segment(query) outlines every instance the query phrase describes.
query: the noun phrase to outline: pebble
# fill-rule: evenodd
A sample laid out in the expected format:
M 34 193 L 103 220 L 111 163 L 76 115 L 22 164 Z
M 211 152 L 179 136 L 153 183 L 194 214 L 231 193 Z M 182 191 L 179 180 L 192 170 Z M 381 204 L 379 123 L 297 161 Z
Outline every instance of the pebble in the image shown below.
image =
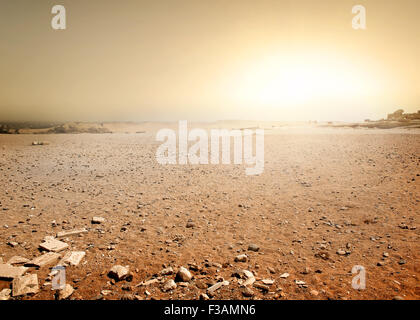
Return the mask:
M 58 300 L 62 300 L 66 299 L 72 295 L 74 291 L 74 289 L 70 284 L 66 284 L 64 288 L 58 291 Z
M 246 262 L 247 260 L 247 255 L 243 254 L 239 255 L 235 257 L 235 262 Z
M 259 246 L 255 244 L 251 244 L 248 246 L 248 250 L 250 251 L 254 251 L 255 252 L 259 251 Z
M 180 267 L 179 271 L 177 273 L 176 278 L 179 282 L 179 280 L 183 282 L 187 282 L 191 280 L 192 276 L 192 275 L 189 270 L 184 267 Z
M 173 279 L 171 279 L 167 281 L 164 285 L 162 289 L 165 292 L 172 290 L 174 290 L 177 286 L 177 285 Z
M 254 295 L 254 291 L 248 287 L 245 287 L 242 291 L 243 296 L 248 297 L 253 297 Z

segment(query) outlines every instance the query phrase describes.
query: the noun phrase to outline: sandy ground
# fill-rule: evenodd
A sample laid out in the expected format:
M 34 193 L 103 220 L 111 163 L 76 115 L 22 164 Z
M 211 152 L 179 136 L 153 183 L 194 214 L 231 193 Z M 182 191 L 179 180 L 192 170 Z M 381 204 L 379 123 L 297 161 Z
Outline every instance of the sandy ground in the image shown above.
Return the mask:
M 215 299 L 393 299 L 396 295 L 406 299 L 420 299 L 420 230 L 418 225 L 420 193 L 420 136 L 418 131 L 331 129 L 288 130 L 284 128 L 267 132 L 265 139 L 265 167 L 262 176 L 246 176 L 243 165 L 159 165 L 154 157 L 158 145 L 153 132 L 122 134 L 0 135 L 0 257 L 4 262 L 17 255 L 30 259 L 40 255 L 39 245 L 46 235 L 54 236 L 60 231 L 85 227 L 89 232 L 63 239 L 72 250 L 86 251 L 86 255 L 79 265 L 66 267 L 66 281 L 76 289 L 70 299 L 196 299 L 217 281 L 230 281 L 210 296 Z M 37 273 L 40 289 L 37 294 L 18 299 L 54 299 L 55 292 L 47 280 L 52 264 L 39 269 L 31 268 L 26 273 Z M 181 265 L 190 270 L 193 277 L 188 283 L 179 283 L 174 290 L 163 292 L 161 287 L 170 279 L 175 279 L 175 274 L 160 276 L 161 270 L 170 265 L 176 272 Z M 360 264 L 366 269 L 366 290 L 352 289 L 352 267 Z M 110 268 L 117 264 L 129 267 L 133 279 L 115 282 L 107 275 Z M 242 269 L 251 270 L 256 280 L 245 293 L 235 272 Z M 31 146 L 33 140 L 48 140 L 50 145 Z M 93 216 L 106 218 L 102 224 L 91 224 Z M 235 262 L 235 257 L 243 253 L 248 257 L 246 262 Z M 0 289 L 12 287 L 11 281 L 0 281 Z M 136 286 L 142 282 L 154 278 L 158 280 L 147 286 Z M 263 279 L 274 280 L 273 284 L 257 287 Z M 250 244 L 257 244 L 259 251 L 247 250 Z

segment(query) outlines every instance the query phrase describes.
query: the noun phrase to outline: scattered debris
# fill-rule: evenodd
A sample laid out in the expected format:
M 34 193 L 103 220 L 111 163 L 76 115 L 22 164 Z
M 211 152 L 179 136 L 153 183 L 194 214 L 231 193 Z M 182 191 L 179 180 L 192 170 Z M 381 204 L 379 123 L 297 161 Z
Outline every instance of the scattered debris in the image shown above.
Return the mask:
M 13 297 L 20 296 L 28 294 L 35 294 L 39 292 L 38 279 L 37 274 L 30 274 L 22 276 L 21 276 L 14 279 L 12 283 L 12 287 L 13 289 L 12 293 Z
M 49 252 L 37 257 L 25 264 L 25 266 L 30 266 L 41 267 L 51 264 L 60 258 L 62 256 L 58 253 L 53 252 Z
M 21 266 L 13 266 L 9 264 L 0 264 L 0 278 L 3 279 L 13 279 L 23 275 L 27 270 L 28 268 Z
M 40 248 L 49 251 L 54 252 L 58 252 L 68 248 L 68 244 L 59 240 L 55 239 L 47 239 L 47 240 L 39 245 Z

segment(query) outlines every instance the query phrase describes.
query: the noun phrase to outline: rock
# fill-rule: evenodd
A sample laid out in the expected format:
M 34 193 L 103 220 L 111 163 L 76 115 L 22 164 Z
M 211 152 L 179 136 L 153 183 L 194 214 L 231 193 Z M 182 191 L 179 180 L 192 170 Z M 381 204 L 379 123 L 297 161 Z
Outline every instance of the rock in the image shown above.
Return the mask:
M 13 280 L 12 285 L 13 290 L 12 293 L 13 297 L 20 296 L 28 294 L 34 294 L 38 293 L 39 289 L 38 282 L 38 278 L 36 274 L 29 274 L 27 275 L 18 277 Z
M 261 281 L 266 285 L 272 285 L 274 282 L 274 280 L 268 279 L 262 279 Z
M 270 267 L 267 268 L 268 270 L 271 274 L 275 274 L 276 272 L 276 270 L 274 268 Z
M 171 280 L 166 281 L 162 289 L 165 292 L 172 290 L 174 290 L 177 286 L 177 285 L 173 279 L 169 279 Z
M 389 257 L 389 253 L 385 252 L 383 253 L 383 257 Z
M 186 225 L 186 228 L 191 228 L 195 227 L 195 225 L 192 221 L 188 221 Z
M 152 278 L 154 279 L 150 279 L 146 281 L 140 283 L 135 287 L 142 286 L 149 286 L 155 283 L 157 283 L 160 281 L 156 278 Z
M 402 259 L 398 262 L 400 265 L 406 264 L 406 260 Z
M 51 238 L 47 240 L 39 245 L 40 248 L 49 251 L 54 252 L 58 252 L 68 248 L 68 244 L 59 240 Z
M 239 255 L 235 257 L 235 262 L 246 262 L 247 260 L 247 255 L 243 254 Z
M 201 293 L 199 297 L 200 300 L 209 300 L 210 299 L 208 295 L 204 293 Z
M 112 267 L 108 274 L 109 277 L 117 281 L 120 281 L 127 277 L 129 274 L 129 269 L 123 266 L 119 265 L 116 265 Z
M 92 224 L 100 224 L 105 222 L 105 218 L 101 217 L 93 217 L 91 221 Z
M 245 280 L 242 284 L 243 287 L 246 287 L 253 284 L 256 281 L 255 276 L 254 278 L 253 276 Z
M 16 266 L 17 265 L 22 265 L 30 261 L 30 260 L 20 256 L 14 256 L 8 260 L 7 263 L 8 264 Z
M 53 252 L 49 252 L 47 253 L 35 258 L 29 262 L 24 265 L 29 266 L 41 267 L 52 263 L 59 259 L 61 255 L 58 253 Z
M 187 282 L 191 280 L 192 276 L 192 275 L 189 271 L 189 270 L 181 266 L 176 276 L 176 279 L 179 281 Z
M 379 261 L 377 264 L 377 266 L 384 266 L 387 264 L 383 261 Z
M 242 291 L 243 296 L 248 297 L 253 297 L 254 295 L 254 294 L 253 290 L 247 287 L 245 287 Z
M 72 251 L 67 253 L 66 253 L 62 259 L 59 263 L 59 265 L 66 265 L 77 266 L 86 254 L 84 251 Z
M 345 251 L 341 249 L 339 249 L 338 251 L 337 249 L 337 254 L 340 255 L 346 255 L 346 251 Z
M 212 286 L 207 289 L 208 294 L 212 294 L 213 293 L 219 289 L 223 286 L 225 286 L 229 285 L 229 281 L 224 281 L 222 282 L 218 282 Z
M 0 301 L 5 301 L 10 299 L 11 291 L 10 289 L 6 288 L 0 291 Z
M 62 300 L 66 299 L 72 295 L 74 291 L 74 289 L 70 284 L 66 284 L 64 288 L 58 291 L 58 295 L 57 296 L 58 300 Z
M 11 241 L 7 243 L 9 246 L 13 247 L 17 247 L 19 244 L 17 242 Z
M 299 286 L 304 286 L 307 284 L 303 281 L 299 280 L 295 280 L 295 283 Z
M 13 279 L 23 275 L 27 270 L 28 268 L 21 266 L 13 266 L 9 264 L 0 264 L 0 278 L 5 279 Z
M 284 278 L 285 279 L 289 277 L 289 273 L 284 273 L 280 275 L 280 278 Z
M 175 272 L 174 271 L 172 267 L 168 267 L 166 268 L 162 270 L 161 270 L 160 274 L 163 275 L 171 275 Z
M 316 290 L 311 290 L 310 293 L 312 296 L 318 296 L 319 292 Z
M 268 292 L 269 291 L 269 287 L 266 285 L 258 283 L 254 283 L 253 286 L 256 288 L 260 289 L 260 290 Z
M 61 238 L 69 236 L 76 235 L 89 232 L 84 228 L 80 228 L 82 229 L 75 229 L 68 231 L 62 231 L 57 233 L 57 238 Z
M 259 246 L 255 244 L 251 244 L 248 246 L 248 250 L 250 251 L 254 251 L 255 252 L 259 251 Z
M 102 290 L 101 293 L 101 295 L 106 296 L 112 294 L 112 291 L 110 290 Z
M 393 300 L 406 300 L 401 296 L 395 296 L 394 295 Z

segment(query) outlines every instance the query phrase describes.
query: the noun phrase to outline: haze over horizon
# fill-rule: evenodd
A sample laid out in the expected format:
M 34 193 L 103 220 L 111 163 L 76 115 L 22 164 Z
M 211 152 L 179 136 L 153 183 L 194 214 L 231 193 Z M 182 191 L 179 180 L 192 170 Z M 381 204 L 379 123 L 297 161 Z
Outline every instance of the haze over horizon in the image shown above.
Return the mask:
M 367 118 L 380 119 L 399 108 L 411 113 L 420 109 L 420 48 L 420 2 L 416 0 L 351 0 L 238 0 L 222 1 L 162 0 L 126 1 L 90 0 L 34 1 L 26 0 L 2 1 L 0 7 L 0 120 L 91 121 L 175 121 L 179 119 L 210 121 L 227 119 L 289 121 L 360 121 Z M 66 7 L 67 30 L 51 29 L 51 9 L 56 3 Z M 366 7 L 367 30 L 352 30 L 352 7 L 358 3 Z

